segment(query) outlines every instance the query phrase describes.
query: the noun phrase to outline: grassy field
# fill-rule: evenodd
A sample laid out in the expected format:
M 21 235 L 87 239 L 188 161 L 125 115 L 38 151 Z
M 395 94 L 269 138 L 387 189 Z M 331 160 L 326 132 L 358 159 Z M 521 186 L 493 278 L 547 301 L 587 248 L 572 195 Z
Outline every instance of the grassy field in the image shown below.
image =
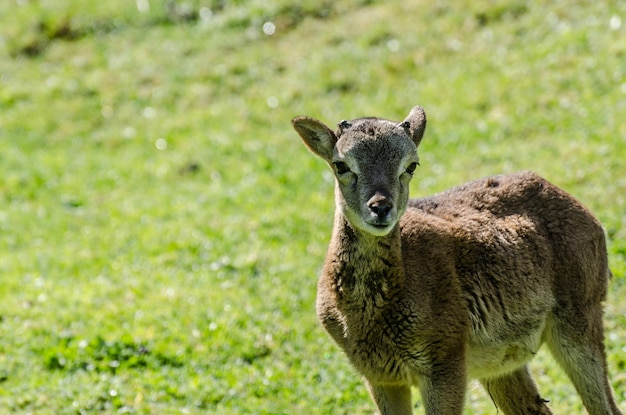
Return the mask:
M 607 348 L 612 381 L 622 410 L 626 410 L 626 2 L 616 0 L 431 2 L 424 0 L 382 1 L 153 0 L 90 2 L 79 0 L 5 0 L 0 5 L 0 414 L 88 414 L 111 413 L 164 414 L 371 414 L 375 409 L 356 374 L 317 322 L 314 309 L 316 281 L 332 226 L 332 177 L 324 164 L 308 153 L 289 124 L 293 115 L 310 115 L 330 123 L 366 115 L 402 120 L 414 104 L 425 106 L 430 123 L 420 151 L 421 164 L 412 183 L 412 196 L 429 194 L 480 176 L 526 169 L 536 171 L 573 194 L 594 211 L 606 228 L 614 277 L 606 307 Z M 542 392 L 556 414 L 584 414 L 569 380 L 543 351 L 532 365 Z M 495 414 L 489 398 L 472 384 L 466 414 Z

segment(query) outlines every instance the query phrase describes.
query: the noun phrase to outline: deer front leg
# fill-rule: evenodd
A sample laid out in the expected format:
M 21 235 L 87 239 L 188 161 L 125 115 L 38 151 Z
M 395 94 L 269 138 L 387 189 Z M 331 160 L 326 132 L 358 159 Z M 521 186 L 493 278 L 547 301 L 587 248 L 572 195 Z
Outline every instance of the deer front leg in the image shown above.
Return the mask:
M 487 379 L 482 379 L 481 383 L 499 409 L 506 415 L 553 415 L 546 404 L 546 400 L 542 399 L 532 378 L 526 365 L 519 369 L 513 372 L 497 378 Z
M 419 387 L 426 415 L 462 415 L 463 409 L 465 398 L 465 393 L 467 385 L 466 374 L 464 366 L 457 363 L 441 363 L 430 375 L 422 377 L 419 381 Z
M 367 386 L 380 414 L 381 415 L 412 415 L 412 410 L 411 395 L 410 386 L 406 385 L 373 385 L 369 382 L 367 382 Z

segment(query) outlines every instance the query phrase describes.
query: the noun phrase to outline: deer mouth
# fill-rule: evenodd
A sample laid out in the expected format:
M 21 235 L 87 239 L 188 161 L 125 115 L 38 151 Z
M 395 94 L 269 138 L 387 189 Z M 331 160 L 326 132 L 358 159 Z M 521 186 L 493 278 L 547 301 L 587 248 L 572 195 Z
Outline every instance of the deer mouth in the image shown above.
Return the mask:
M 370 223 L 370 225 L 378 229 L 384 229 L 390 226 L 391 224 L 391 222 L 390 222 L 384 221 L 386 222 L 380 222 Z
M 378 235 L 382 235 L 387 234 L 389 230 L 393 227 L 394 223 L 391 219 L 383 219 L 377 218 L 373 220 L 366 220 L 365 222 L 370 228 L 374 232 L 370 232 Z
M 391 211 L 376 215 L 377 214 L 370 213 L 368 217 L 364 218 L 366 223 L 369 225 L 379 229 L 384 229 L 394 224 L 394 215 Z

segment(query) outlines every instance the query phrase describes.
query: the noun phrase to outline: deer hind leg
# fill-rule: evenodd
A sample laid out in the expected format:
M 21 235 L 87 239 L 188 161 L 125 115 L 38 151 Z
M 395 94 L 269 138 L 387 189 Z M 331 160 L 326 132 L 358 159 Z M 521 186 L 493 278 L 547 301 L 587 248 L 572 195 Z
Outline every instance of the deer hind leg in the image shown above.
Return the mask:
M 551 415 L 552 413 L 546 405 L 546 400 L 542 399 L 532 378 L 528 370 L 526 365 L 517 370 L 506 375 L 495 378 L 481 379 L 481 383 L 496 405 L 506 415 Z
M 601 305 L 598 305 L 584 311 L 582 308 L 575 312 L 561 313 L 556 313 L 549 324 L 546 339 L 552 354 L 571 380 L 590 415 L 622 415 L 615 401 L 609 381 L 604 344 L 602 313 Z

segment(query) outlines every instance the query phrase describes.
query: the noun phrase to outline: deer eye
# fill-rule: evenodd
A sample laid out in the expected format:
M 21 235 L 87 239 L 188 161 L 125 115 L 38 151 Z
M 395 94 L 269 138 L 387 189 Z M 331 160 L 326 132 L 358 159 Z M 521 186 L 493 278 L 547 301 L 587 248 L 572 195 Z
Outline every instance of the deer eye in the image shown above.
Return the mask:
M 342 162 L 338 161 L 340 162 L 333 162 L 333 164 L 336 170 L 337 174 L 342 175 L 351 171 L 347 165 L 346 163 Z
M 405 171 L 406 173 L 412 176 L 414 173 L 418 165 L 418 163 L 416 162 L 412 162 L 414 163 L 409 164 Z

